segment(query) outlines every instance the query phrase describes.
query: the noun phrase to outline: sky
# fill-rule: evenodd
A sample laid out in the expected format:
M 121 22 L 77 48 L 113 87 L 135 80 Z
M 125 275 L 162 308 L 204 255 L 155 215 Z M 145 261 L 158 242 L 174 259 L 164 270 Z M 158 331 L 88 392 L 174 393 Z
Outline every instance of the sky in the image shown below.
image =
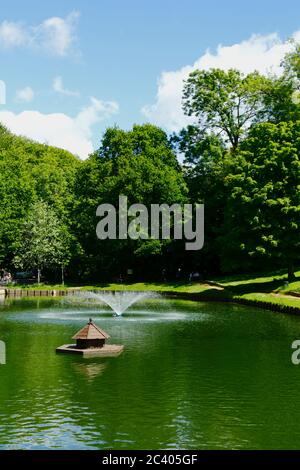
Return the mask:
M 289 37 L 300 41 L 300 2 L 292 0 L 278 2 L 267 0 L 254 0 L 247 2 L 232 0 L 54 0 L 42 2 L 38 0 L 0 0 L 0 121 L 15 133 L 69 150 L 83 159 L 99 146 L 103 133 L 107 127 L 116 125 L 128 130 L 136 123 L 150 122 L 161 126 L 168 132 L 177 132 L 190 121 L 181 110 L 182 84 L 192 70 L 219 67 L 225 69 L 235 67 L 246 73 L 257 70 L 263 73 L 280 73 L 280 63 L 284 55 L 290 48 Z M 3 83 L 6 89 L 5 101 L 3 95 Z

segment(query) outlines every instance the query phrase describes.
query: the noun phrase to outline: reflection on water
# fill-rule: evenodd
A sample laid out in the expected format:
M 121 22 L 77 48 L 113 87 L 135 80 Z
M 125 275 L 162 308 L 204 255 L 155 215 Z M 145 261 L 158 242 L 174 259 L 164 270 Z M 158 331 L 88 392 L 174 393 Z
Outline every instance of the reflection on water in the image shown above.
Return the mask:
M 0 447 L 7 449 L 53 449 L 114 449 L 151 448 L 155 449 L 194 448 L 298 448 L 300 436 L 300 368 L 292 365 L 290 359 L 292 341 L 300 336 L 300 319 L 242 306 L 155 299 L 150 299 L 136 306 L 131 306 L 124 317 L 112 317 L 110 308 L 78 307 L 64 305 L 57 299 L 11 299 L 0 306 L 0 339 L 6 342 L 7 364 L 0 367 Z M 69 341 L 80 325 L 84 325 L 90 315 L 111 337 L 110 342 L 125 345 L 124 354 L 115 358 L 85 358 L 69 355 L 55 355 L 55 348 Z
M 108 365 L 107 361 L 106 363 L 75 363 L 73 364 L 74 368 L 75 371 L 83 375 L 89 380 L 93 380 L 104 372 Z

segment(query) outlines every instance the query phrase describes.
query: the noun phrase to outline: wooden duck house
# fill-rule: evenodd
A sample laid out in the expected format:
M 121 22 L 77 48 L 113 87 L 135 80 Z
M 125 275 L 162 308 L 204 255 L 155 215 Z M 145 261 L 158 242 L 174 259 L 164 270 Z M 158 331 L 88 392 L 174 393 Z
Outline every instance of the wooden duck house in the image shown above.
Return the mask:
M 76 340 L 76 344 L 71 344 L 63 345 L 57 348 L 55 352 L 62 353 L 67 353 L 80 354 L 86 357 L 97 356 L 114 356 L 118 355 L 123 351 L 124 347 L 123 345 L 114 345 L 106 344 L 106 341 L 109 337 L 109 335 L 101 329 L 90 319 L 88 323 L 71 338 Z
M 109 335 L 93 323 L 91 318 L 88 323 L 71 338 L 76 340 L 76 347 L 80 349 L 97 348 L 102 348 L 105 344 L 105 340 L 109 338 Z

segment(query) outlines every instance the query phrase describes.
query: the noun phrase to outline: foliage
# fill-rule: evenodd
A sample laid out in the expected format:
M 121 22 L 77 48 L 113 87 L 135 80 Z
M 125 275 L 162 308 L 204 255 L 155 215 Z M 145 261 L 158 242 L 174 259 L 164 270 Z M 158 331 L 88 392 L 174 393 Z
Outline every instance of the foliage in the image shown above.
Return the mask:
M 76 169 L 79 164 L 78 159 L 66 151 L 33 142 L 27 139 L 15 136 L 6 129 L 0 125 L 0 192 L 1 196 L 0 203 L 0 266 L 12 269 L 13 249 L 14 243 L 17 238 L 21 226 L 27 215 L 32 204 L 38 200 L 43 200 L 53 208 L 58 217 L 62 219 L 66 225 L 70 226 L 70 213 L 74 200 L 74 193 L 73 189 Z
M 96 209 L 99 204 L 108 202 L 118 208 L 120 195 L 126 195 L 128 199 L 128 205 L 138 202 L 148 206 L 152 203 L 158 204 L 162 203 L 171 204 L 187 201 L 187 191 L 182 172 L 166 135 L 162 130 L 149 124 L 141 126 L 135 125 L 131 131 L 126 132 L 117 128 L 110 128 L 105 132 L 100 149 L 85 162 L 81 166 L 77 174 L 76 185 L 77 202 L 73 219 L 75 223 L 75 231 L 85 254 L 85 259 L 81 259 L 81 267 L 85 266 L 86 276 L 90 277 L 109 272 L 113 272 L 115 276 L 128 268 L 135 268 L 136 272 L 142 269 L 142 260 L 152 258 L 152 270 L 161 272 L 160 260 L 165 249 L 168 249 L 168 243 L 163 241 L 148 240 L 97 240 L 95 229 L 98 221 L 96 217 Z M 94 262 L 92 267 L 90 262 L 92 258 Z
M 211 69 L 209 70 L 196 70 L 190 74 L 184 86 L 183 99 L 183 109 L 187 115 L 197 117 L 200 130 L 211 131 L 226 137 L 233 149 L 236 149 L 241 138 L 245 132 L 253 122 L 263 118 L 265 109 L 263 99 L 264 90 L 269 86 L 270 80 L 256 72 L 244 76 L 240 71 L 233 69 L 226 71 L 219 69 Z
M 13 261 L 16 267 L 28 269 L 36 269 L 38 272 L 38 284 L 40 281 L 40 275 L 43 268 L 60 265 L 60 266 L 68 264 L 70 258 L 69 247 L 71 241 L 65 226 L 61 223 L 53 210 L 45 202 L 39 201 L 34 203 L 29 212 L 28 216 L 22 225 L 19 234 L 19 239 L 15 242 L 16 253 Z
M 264 264 L 269 261 L 273 262 L 285 263 L 289 268 L 290 276 L 293 272 L 293 264 L 299 260 L 300 254 L 300 242 L 299 238 L 300 216 L 300 121 L 294 122 L 283 122 L 278 124 L 262 123 L 252 128 L 247 139 L 242 143 L 234 162 L 228 159 L 226 183 L 230 191 L 225 210 L 224 234 L 222 238 L 222 249 L 225 265 L 234 266 L 238 268 L 250 266 L 253 262 Z

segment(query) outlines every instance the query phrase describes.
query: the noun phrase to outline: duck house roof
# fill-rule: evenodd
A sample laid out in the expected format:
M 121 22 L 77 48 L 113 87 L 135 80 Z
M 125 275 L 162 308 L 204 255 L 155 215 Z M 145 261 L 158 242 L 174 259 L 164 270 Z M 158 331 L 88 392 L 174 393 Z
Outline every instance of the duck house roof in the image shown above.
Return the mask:
M 92 319 L 90 319 L 88 323 L 71 338 L 74 339 L 105 339 L 109 338 L 109 335 L 93 323 Z

